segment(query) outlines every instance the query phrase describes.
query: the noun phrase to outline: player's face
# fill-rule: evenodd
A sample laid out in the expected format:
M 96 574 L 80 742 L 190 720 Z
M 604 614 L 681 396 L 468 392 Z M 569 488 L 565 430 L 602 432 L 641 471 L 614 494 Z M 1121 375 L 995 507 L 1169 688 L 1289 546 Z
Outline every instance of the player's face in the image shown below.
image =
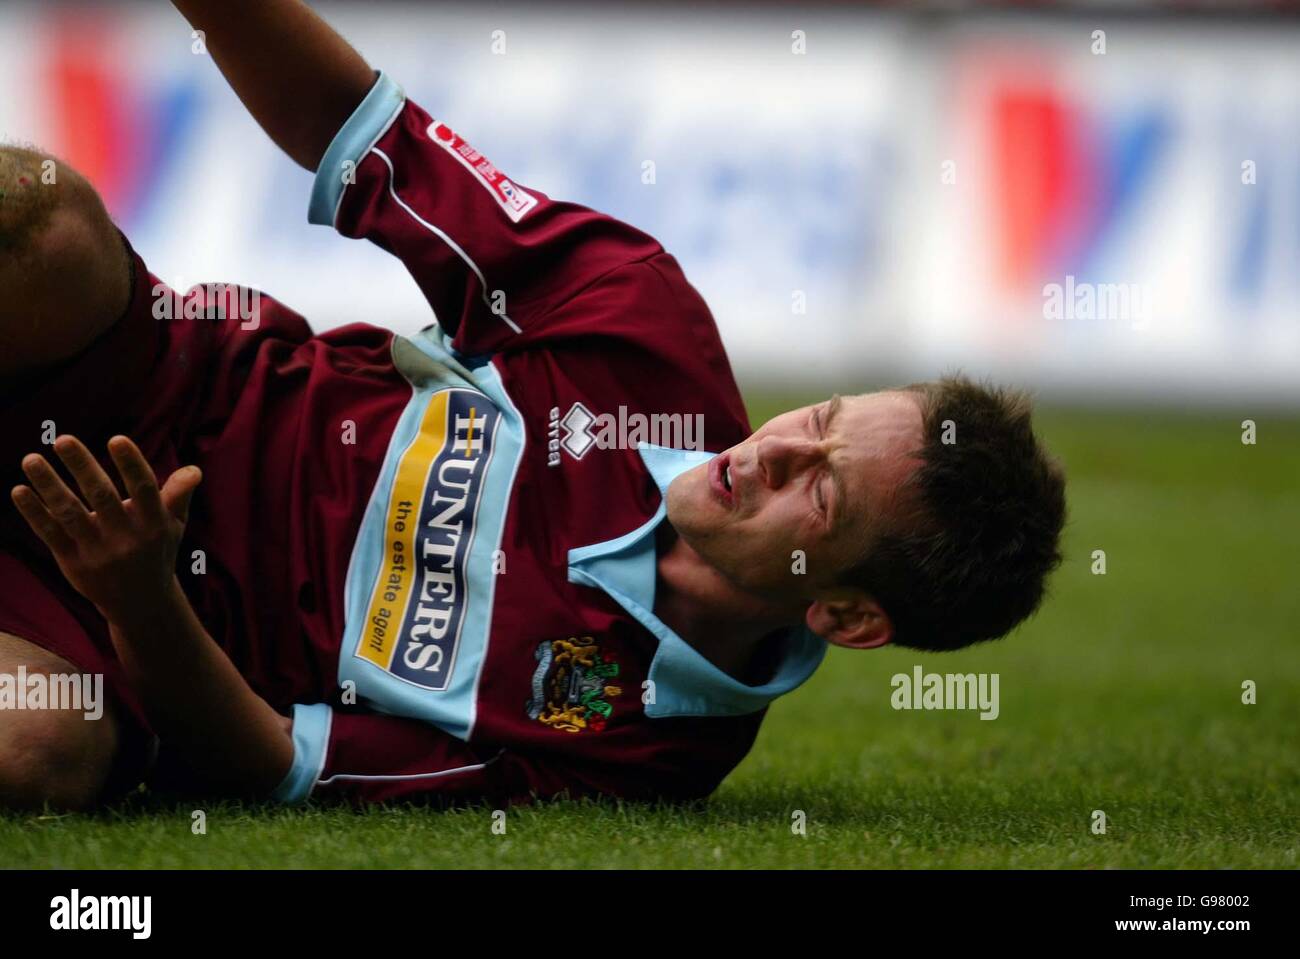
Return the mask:
M 843 572 L 859 559 L 883 512 L 894 507 L 894 494 L 917 464 L 910 454 L 923 444 L 921 405 L 911 393 L 883 392 L 834 399 L 778 415 L 740 444 L 678 477 L 668 489 L 668 517 L 677 531 L 698 554 L 742 588 L 776 597 L 807 597 L 817 589 L 837 583 Z M 798 549 L 807 560 L 803 574 L 795 574 Z

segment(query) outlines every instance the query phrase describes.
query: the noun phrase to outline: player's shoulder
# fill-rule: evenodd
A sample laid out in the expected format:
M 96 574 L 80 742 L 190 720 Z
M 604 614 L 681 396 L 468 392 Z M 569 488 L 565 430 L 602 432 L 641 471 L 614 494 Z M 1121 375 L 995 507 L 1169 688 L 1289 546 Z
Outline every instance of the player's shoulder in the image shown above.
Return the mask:
M 656 243 L 655 248 L 633 258 L 626 258 L 613 264 L 590 280 L 555 309 L 556 318 L 578 323 L 589 322 L 597 324 L 607 333 L 643 334 L 654 338 L 680 331 L 688 325 L 719 339 L 713 315 L 700 294 L 688 280 L 676 259 Z
M 710 425 L 710 434 L 734 443 L 750 433 L 746 411 L 729 359 L 712 312 L 671 254 L 661 250 L 608 271 L 547 318 L 545 340 L 530 345 L 541 346 L 557 364 L 583 368 L 583 380 L 603 384 L 631 408 L 668 411 L 694 411 L 704 416 Z

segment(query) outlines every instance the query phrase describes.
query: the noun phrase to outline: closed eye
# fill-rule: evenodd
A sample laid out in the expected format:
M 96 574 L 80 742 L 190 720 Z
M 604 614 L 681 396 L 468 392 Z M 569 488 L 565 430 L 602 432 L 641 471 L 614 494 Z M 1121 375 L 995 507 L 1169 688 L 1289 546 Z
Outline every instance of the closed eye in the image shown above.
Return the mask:
M 812 492 L 814 504 L 823 522 L 827 522 L 829 518 L 826 502 L 822 487 L 822 471 L 818 471 L 814 476 L 812 482 Z M 824 440 L 825 436 L 824 424 L 821 413 L 821 407 L 816 407 L 812 412 L 810 419 L 815 437 L 820 440 Z

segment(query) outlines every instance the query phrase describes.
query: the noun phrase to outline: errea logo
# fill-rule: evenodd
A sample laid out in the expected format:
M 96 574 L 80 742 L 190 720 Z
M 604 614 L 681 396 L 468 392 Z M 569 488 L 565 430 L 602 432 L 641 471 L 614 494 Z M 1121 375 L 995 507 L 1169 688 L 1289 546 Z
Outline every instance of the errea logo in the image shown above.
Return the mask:
M 703 451 L 703 414 L 629 412 L 627 406 L 619 405 L 617 414 L 606 413 L 594 414 L 580 402 L 575 402 L 561 418 L 559 407 L 552 407 L 549 416 L 548 443 L 548 466 L 555 467 L 562 463 L 561 450 L 580 461 L 594 447 L 602 449 L 636 449 L 642 444 Z
M 596 421 L 596 417 L 592 415 L 582 403 L 578 402 L 573 405 L 559 424 L 566 435 L 560 440 L 561 447 L 573 457 L 580 460 L 596 442 L 596 437 L 590 432 L 590 428 Z
M 598 420 L 581 402 L 575 402 L 562 419 L 558 407 L 553 407 L 550 412 L 550 426 L 548 432 L 548 465 L 554 467 L 561 464 L 560 450 L 562 449 L 575 459 L 581 460 L 596 442 L 596 437 L 589 428 Z

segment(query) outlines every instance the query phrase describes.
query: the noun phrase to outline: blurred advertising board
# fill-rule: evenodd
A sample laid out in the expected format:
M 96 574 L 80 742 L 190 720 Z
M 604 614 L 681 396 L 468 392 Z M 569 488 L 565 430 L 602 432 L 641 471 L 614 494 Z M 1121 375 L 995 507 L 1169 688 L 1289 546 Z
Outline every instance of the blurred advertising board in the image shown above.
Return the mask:
M 599 8 L 322 4 L 321 9 L 369 58 L 521 185 L 608 211 L 658 236 L 712 305 L 742 379 L 802 386 L 922 378 L 951 367 L 1008 378 L 1060 395 L 1211 398 L 1260 397 L 1300 405 L 1300 27 L 1294 22 L 1181 21 L 1171 18 L 927 16 L 842 10 Z M 281 157 L 237 104 L 188 26 L 165 4 L 80 8 L 17 3 L 0 6 L 0 83 L 21 94 L 0 99 L 0 136 L 41 145 L 86 172 L 155 272 L 175 285 L 218 279 L 255 285 L 288 302 L 321 328 L 362 320 L 412 332 L 432 317 L 399 263 L 304 221 L 311 176 Z

